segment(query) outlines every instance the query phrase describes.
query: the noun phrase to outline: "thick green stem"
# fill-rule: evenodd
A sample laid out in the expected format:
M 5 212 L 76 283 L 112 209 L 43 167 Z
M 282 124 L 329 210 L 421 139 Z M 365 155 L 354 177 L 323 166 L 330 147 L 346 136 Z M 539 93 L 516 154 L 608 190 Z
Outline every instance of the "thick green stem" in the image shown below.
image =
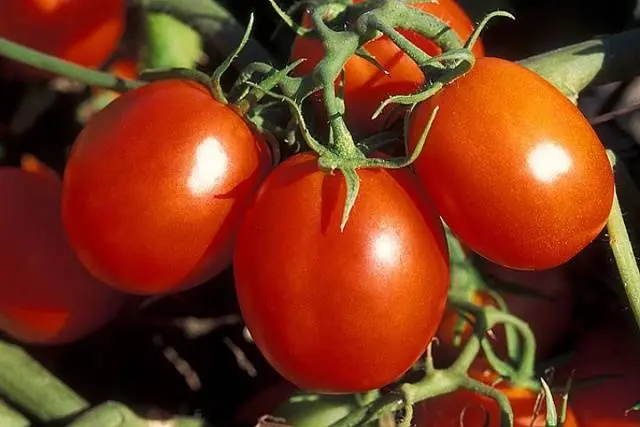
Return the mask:
M 119 78 L 109 73 L 101 72 L 97 70 L 89 69 L 61 59 L 29 48 L 0 37 L 0 57 L 4 57 L 10 59 L 32 66 L 39 69 L 63 76 L 79 81 L 90 86 L 97 86 L 113 90 L 118 92 L 122 92 L 139 87 L 144 84 L 142 82 L 127 80 Z
M 0 426 L 5 427 L 29 427 L 31 424 L 29 420 L 10 406 L 4 401 L 0 400 Z
M 202 419 L 190 417 L 178 417 L 166 420 L 149 420 L 140 417 L 123 404 L 116 402 L 107 402 L 87 412 L 68 425 L 68 427 L 151 427 L 155 426 L 162 427 L 206 427 L 206 422 Z
M 88 408 L 89 404 L 32 358 L 22 349 L 15 345 L 0 341 L 0 394 L 8 398 L 12 403 L 28 412 L 43 422 L 49 422 L 74 415 Z
M 639 327 L 640 327 L 640 272 L 630 239 L 625 224 L 624 219 L 617 195 L 615 192 L 612 209 L 608 220 L 607 227 L 609 234 L 609 241 L 620 275 L 629 304 Z M 613 168 L 616 164 L 616 158 L 612 151 L 608 151 L 609 158 Z
M 210 43 L 221 55 L 225 57 L 231 54 L 242 39 L 245 32 L 245 29 L 230 12 L 213 0 L 139 0 L 146 9 L 159 12 L 164 12 L 174 16 L 198 31 L 203 37 L 206 42 Z M 254 39 L 249 39 L 247 44 L 234 62 L 234 67 L 240 70 L 253 62 L 264 62 L 274 64 L 274 60 L 266 49 Z
M 592 84 L 603 84 L 625 79 L 640 74 L 640 28 L 605 37 L 599 38 L 568 46 L 520 61 L 521 64 L 537 73 L 553 84 L 566 95 L 573 99 L 577 99 L 579 93 L 588 86 Z

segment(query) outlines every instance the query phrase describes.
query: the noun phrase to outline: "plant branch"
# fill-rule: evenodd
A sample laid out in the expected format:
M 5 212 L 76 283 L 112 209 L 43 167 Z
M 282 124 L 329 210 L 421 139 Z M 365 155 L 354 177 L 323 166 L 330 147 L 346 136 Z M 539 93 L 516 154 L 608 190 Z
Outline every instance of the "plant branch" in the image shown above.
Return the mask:
M 88 403 L 31 357 L 22 348 L 0 340 L 0 394 L 8 398 L 12 403 L 28 412 L 43 422 L 47 422 L 68 417 L 81 412 L 89 407 Z
M 0 400 L 0 426 L 5 427 L 29 427 L 31 424 L 29 420 L 10 406 L 4 401 Z
M 143 82 L 128 80 L 117 77 L 112 74 L 84 67 L 38 51 L 10 41 L 4 38 L 0 37 L 0 57 L 5 57 L 36 68 L 70 78 L 70 79 L 79 81 L 90 86 L 97 86 L 121 92 L 136 88 L 144 84 Z
M 629 304 L 639 327 L 640 327 L 640 272 L 627 229 L 626 228 L 623 215 L 617 195 L 614 192 L 614 197 L 612 209 L 608 220 L 607 227 L 609 234 L 609 243 L 615 259 Z M 608 149 L 607 153 L 609 157 L 612 167 L 617 167 L 615 154 Z

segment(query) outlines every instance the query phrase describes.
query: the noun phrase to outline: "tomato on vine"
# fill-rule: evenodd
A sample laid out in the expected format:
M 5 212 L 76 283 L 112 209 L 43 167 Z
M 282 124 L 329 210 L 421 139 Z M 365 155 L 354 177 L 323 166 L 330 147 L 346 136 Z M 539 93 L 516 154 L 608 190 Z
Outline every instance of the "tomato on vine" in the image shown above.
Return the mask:
M 91 276 L 78 260 L 65 235 L 60 214 L 61 183 L 51 171 L 40 167 L 30 160 L 25 170 L 13 167 L 0 167 L 0 197 L 3 202 L 3 208 L 0 212 L 0 254 L 3 264 L 0 274 L 0 330 L 20 341 L 41 344 L 61 344 L 71 342 L 90 334 L 114 318 L 123 301 L 123 296 Z
M 419 427 L 452 427 L 469 426 L 498 427 L 502 426 L 499 406 L 494 399 L 467 389 L 460 389 L 452 393 L 423 401 L 417 404 L 414 415 L 415 425 Z M 546 427 L 546 406 L 543 398 L 540 410 L 536 412 L 536 404 L 538 393 L 530 389 L 511 384 L 505 381 L 495 384 L 495 388 L 505 394 L 511 405 L 514 417 L 513 427 Z M 497 374 L 488 370 L 472 370 L 469 374 L 471 378 L 478 380 L 488 385 L 492 385 L 498 378 Z M 576 427 L 580 426 L 572 409 L 568 407 L 564 427 Z M 558 415 L 560 414 L 560 399 L 555 396 Z
M 575 105 L 543 78 L 519 65 L 505 60 L 480 57 L 471 71 L 416 107 L 411 115 L 408 138 L 410 146 L 415 146 L 434 108 L 440 107 L 424 149 L 415 164 L 416 171 L 448 226 L 469 248 L 495 263 L 515 269 L 547 269 L 563 264 L 577 254 L 598 235 L 605 225 L 612 206 L 614 189 L 613 174 L 605 151 L 596 133 Z
M 218 274 L 230 264 L 234 239 L 239 219 L 255 190 L 270 166 L 269 149 L 255 131 L 230 106 L 217 101 L 206 87 L 191 81 L 170 79 L 151 83 L 122 95 L 93 117 L 77 138 L 64 175 L 63 218 L 68 235 L 81 260 L 92 273 L 117 289 L 130 293 L 153 294 L 176 291 L 197 285 Z
M 385 35 L 367 43 L 364 47 L 388 72 L 387 76 L 377 67 L 361 57 L 353 56 L 344 67 L 345 84 L 344 91 L 347 123 L 352 132 L 363 135 L 371 135 L 383 129 L 386 122 L 392 119 L 390 115 L 391 107 L 373 121 L 371 117 L 381 103 L 392 95 L 409 94 L 418 89 L 424 81 L 424 75 L 415 62 Z M 450 26 L 463 42 L 473 33 L 472 22 L 456 2 L 452 0 L 438 2 L 417 2 L 410 5 L 433 15 Z M 307 37 L 296 37 L 293 44 L 290 57 L 292 61 L 304 58 L 308 59 L 294 69 L 293 74 L 303 76 L 309 74 L 318 62 L 323 58 L 324 52 L 321 42 Z M 400 30 L 399 32 L 409 39 L 420 49 L 432 56 L 442 53 L 440 48 L 432 41 L 410 31 Z M 481 56 L 485 53 L 482 44 L 479 40 L 473 48 L 474 55 Z M 311 20 L 306 13 L 303 19 L 303 26 L 311 27 Z M 324 114 L 319 96 L 315 101 L 320 115 Z M 359 3 L 364 0 L 358 0 L 353 3 Z
M 125 0 L 103 0 L 99 1 L 83 0 L 4 0 L 0 5 L 0 36 L 43 52 L 83 66 L 96 68 L 102 65 L 115 49 L 124 31 L 125 19 Z M 38 70 L 15 63 L 8 63 L 5 72 L 12 76 L 20 76 L 41 77 L 50 75 Z
M 397 380 L 423 353 L 434 334 L 445 306 L 448 284 L 448 256 L 441 224 L 437 216 L 422 199 L 421 188 L 403 171 L 359 169 L 360 188 L 357 200 L 343 233 L 340 228 L 345 195 L 344 178 L 339 174 L 329 174 L 319 170 L 317 155 L 305 153 L 293 156 L 275 168 L 262 185 L 241 224 L 234 256 L 234 274 L 238 299 L 242 314 L 256 344 L 266 358 L 281 375 L 302 389 L 331 393 L 350 393 L 373 389 Z

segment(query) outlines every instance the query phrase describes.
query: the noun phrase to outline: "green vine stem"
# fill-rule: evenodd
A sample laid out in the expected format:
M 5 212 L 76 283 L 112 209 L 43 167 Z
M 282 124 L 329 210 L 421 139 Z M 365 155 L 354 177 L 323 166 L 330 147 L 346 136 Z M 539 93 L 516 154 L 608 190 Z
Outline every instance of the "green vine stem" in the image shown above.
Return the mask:
M 176 417 L 169 420 L 151 420 L 140 417 L 123 404 L 116 402 L 107 402 L 96 407 L 79 417 L 74 421 L 70 423 L 67 427 L 168 427 L 207 427 L 205 420 L 189 417 Z
M 575 101 L 580 92 L 591 84 L 602 84 L 622 80 L 640 74 L 640 29 L 634 29 L 628 31 L 575 44 L 522 60 L 520 64 L 534 71 L 553 84 L 567 96 Z
M 13 42 L 7 39 L 0 37 L 0 56 L 46 71 L 70 78 L 88 85 L 101 87 L 119 92 L 124 92 L 141 86 L 144 82 L 133 81 L 120 78 L 112 74 L 80 66 L 70 62 L 61 59 L 35 50 Z
M 29 420 L 10 406 L 4 401 L 0 400 L 0 426 L 5 427 L 29 427 L 31 424 Z
M 141 418 L 123 404 L 115 402 L 108 402 L 90 409 L 90 404 L 33 359 L 20 346 L 0 341 L 0 395 L 4 396 L 13 404 L 44 423 L 49 423 L 79 416 L 67 426 L 72 427 L 150 427 L 154 426 L 189 427 L 206 427 L 205 421 L 196 417 L 176 417 L 166 421 L 162 424 L 158 421 Z M 26 419 L 0 400 L 0 427 L 25 427 L 31 425 L 27 422 L 20 424 L 21 420 Z
M 639 327 L 640 327 L 640 272 L 626 226 L 616 191 L 614 194 L 613 204 L 607 225 L 607 229 L 609 234 L 609 243 L 613 253 L 629 304 Z M 606 150 L 613 169 L 620 167 L 622 166 L 616 163 L 616 155 L 610 150 Z
M 71 416 L 86 410 L 89 406 L 88 402 L 78 395 L 27 354 L 22 348 L 0 340 L 0 394 L 6 397 L 14 404 L 45 423 Z
M 213 0 L 138 0 L 148 11 L 163 12 L 171 15 L 182 21 L 193 28 L 224 57 L 229 56 L 239 44 L 246 30 L 230 12 Z M 274 60 L 266 49 L 254 39 L 250 39 L 234 63 L 235 67 L 240 70 L 253 62 L 264 62 L 274 64 Z

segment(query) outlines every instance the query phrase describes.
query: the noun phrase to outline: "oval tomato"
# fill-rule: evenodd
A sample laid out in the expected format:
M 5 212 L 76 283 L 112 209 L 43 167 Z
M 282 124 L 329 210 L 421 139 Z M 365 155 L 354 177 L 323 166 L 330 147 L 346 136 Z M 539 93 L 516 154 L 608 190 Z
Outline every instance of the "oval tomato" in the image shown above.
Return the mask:
M 416 107 L 411 116 L 408 136 L 411 146 L 415 146 L 434 108 L 440 107 L 424 149 L 415 164 L 416 170 L 444 220 L 461 240 L 474 251 L 495 263 L 516 269 L 546 269 L 560 265 L 572 258 L 598 235 L 605 225 L 612 206 L 614 186 L 613 175 L 604 149 L 595 132 L 578 109 L 554 87 L 536 74 L 517 64 L 496 58 L 480 58 L 471 71 Z
M 5 0 L 0 3 L 0 36 L 29 47 L 83 66 L 97 68 L 103 64 L 116 47 L 124 31 L 125 11 L 125 0 Z M 12 63 L 7 66 L 7 73 L 16 76 L 50 76 L 32 68 Z
M 485 261 L 478 266 L 491 279 L 513 284 L 544 294 L 544 297 L 523 295 L 509 292 L 498 292 L 504 301 L 510 313 L 523 320 L 530 326 L 536 339 L 536 356 L 543 359 L 551 355 L 560 340 L 570 330 L 573 301 L 572 296 L 573 292 L 564 270 L 558 268 L 550 270 L 530 272 L 507 269 Z M 456 310 L 447 307 L 437 334 L 440 343 L 434 347 L 434 354 L 447 362 L 454 360 L 462 347 L 454 347 L 453 342 L 460 315 Z M 501 358 L 507 358 L 506 338 L 503 325 L 498 325 L 492 329 L 495 339 L 491 340 L 494 349 Z M 487 292 L 477 291 L 473 294 L 473 303 L 479 306 L 498 306 L 494 298 Z M 464 344 L 471 335 L 472 325 L 465 321 L 461 334 L 461 340 Z
M 182 80 L 165 80 L 149 84 L 122 95 L 93 117 L 76 140 L 64 175 L 63 218 L 70 241 L 89 270 L 108 284 L 130 293 L 151 294 L 175 291 L 199 284 L 216 275 L 230 264 L 233 242 L 239 218 L 269 166 L 268 149 L 246 122 L 228 106 L 216 101 L 206 88 L 196 83 Z
M 365 59 L 354 56 L 344 66 L 345 86 L 344 90 L 347 122 L 351 130 L 362 135 L 370 135 L 382 130 L 392 108 L 388 108 L 375 121 L 370 118 L 381 103 L 392 95 L 409 94 L 417 90 L 424 81 L 424 76 L 417 65 L 399 48 L 385 36 L 365 44 L 365 49 L 390 73 L 386 75 Z M 435 16 L 447 24 L 458 34 L 463 42 L 473 33 L 473 25 L 462 9 L 452 0 L 447 0 L 437 3 L 427 2 L 411 4 L 416 7 Z M 294 69 L 292 74 L 302 76 L 311 73 L 316 64 L 323 58 L 324 50 L 319 40 L 297 36 L 292 46 L 291 57 L 292 61 L 304 58 L 308 59 Z M 418 47 L 430 55 L 442 53 L 435 43 L 413 32 L 400 31 Z M 321 95 L 313 98 L 320 115 L 324 114 Z M 474 53 L 480 57 L 484 54 L 483 46 L 479 41 L 474 48 Z M 306 14 L 302 24 L 309 28 L 312 22 Z
M 0 211 L 0 258 L 3 264 L 0 270 L 0 330 L 23 342 L 43 344 L 62 344 L 77 340 L 101 327 L 113 318 L 123 302 L 123 297 L 90 275 L 78 260 L 67 240 L 63 227 L 60 212 L 61 182 L 53 179 L 50 171 L 38 172 L 28 172 L 12 167 L 2 167 L 0 171 L 0 198 L 3 202 L 3 207 Z
M 609 324 L 588 331 L 575 347 L 574 355 L 566 365 L 562 367 L 556 375 L 558 384 L 564 384 L 571 370 L 575 370 L 574 382 L 570 394 L 570 400 L 581 427 L 635 427 L 640 425 L 640 412 L 626 412 L 640 400 L 640 364 L 640 341 L 633 325 L 633 331 L 620 324 Z M 599 382 L 591 384 L 581 384 L 582 380 L 592 379 L 601 376 Z
M 279 165 L 264 182 L 241 224 L 234 259 L 234 272 L 239 303 L 243 317 L 258 348 L 280 374 L 300 388 L 328 393 L 358 392 L 379 387 L 398 379 L 420 357 L 433 336 L 445 306 L 448 284 L 448 260 L 442 227 L 438 217 L 421 200 L 420 186 L 406 178 L 407 171 L 360 170 L 360 191 L 344 232 L 339 231 L 345 196 L 344 179 L 340 173 L 328 174 L 318 170 L 316 155 L 306 153 L 296 155 Z
M 460 389 L 453 393 L 420 402 L 415 409 L 414 419 L 416 427 L 458 427 L 463 426 L 476 427 L 501 427 L 501 422 L 499 406 L 493 399 L 468 390 Z M 543 402 L 541 410 L 536 413 L 535 408 L 538 393 L 528 389 L 514 386 L 504 382 L 499 382 L 495 387 L 504 393 L 510 402 L 514 416 L 514 427 L 546 427 L 546 406 Z M 478 370 L 469 372 L 471 377 L 490 385 L 496 378 L 496 374 L 489 371 L 482 371 Z M 579 425 L 572 409 L 568 408 L 565 422 L 562 427 L 575 427 Z M 560 410 L 560 398 L 555 398 L 558 414 Z

